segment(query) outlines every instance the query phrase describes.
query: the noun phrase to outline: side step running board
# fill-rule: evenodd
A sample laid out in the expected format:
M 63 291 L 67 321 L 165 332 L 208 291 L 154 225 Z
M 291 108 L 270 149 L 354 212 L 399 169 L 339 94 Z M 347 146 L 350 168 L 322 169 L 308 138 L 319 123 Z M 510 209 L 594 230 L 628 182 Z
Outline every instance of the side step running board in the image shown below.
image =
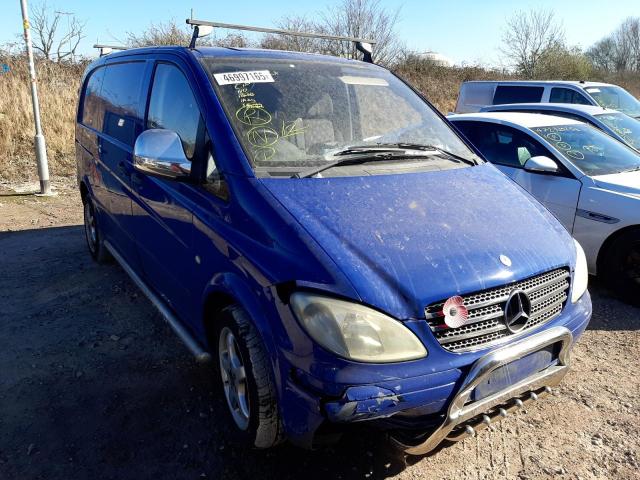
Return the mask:
M 146 284 L 133 270 L 122 257 L 108 241 L 104 241 L 104 245 L 137 286 L 157 309 L 178 336 L 192 353 L 198 362 L 208 362 L 211 356 L 195 337 L 189 332 L 165 304 Z

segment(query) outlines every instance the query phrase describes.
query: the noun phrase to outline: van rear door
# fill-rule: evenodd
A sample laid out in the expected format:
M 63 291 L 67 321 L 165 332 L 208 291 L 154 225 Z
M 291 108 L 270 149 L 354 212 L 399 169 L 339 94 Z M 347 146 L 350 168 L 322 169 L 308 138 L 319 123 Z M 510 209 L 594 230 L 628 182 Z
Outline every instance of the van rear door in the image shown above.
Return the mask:
M 461 85 L 455 111 L 457 113 L 470 113 L 479 112 L 482 108 L 492 104 L 494 93 L 496 86 L 495 82 L 465 82 Z

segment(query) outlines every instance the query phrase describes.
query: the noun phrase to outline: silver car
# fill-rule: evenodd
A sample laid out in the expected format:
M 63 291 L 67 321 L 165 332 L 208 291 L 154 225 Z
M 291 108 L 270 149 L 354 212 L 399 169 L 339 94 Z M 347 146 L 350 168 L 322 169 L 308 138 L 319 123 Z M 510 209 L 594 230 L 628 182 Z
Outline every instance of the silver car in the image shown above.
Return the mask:
M 558 116 L 578 120 L 592 125 L 631 147 L 640 151 L 640 121 L 618 111 L 598 106 L 554 103 L 541 104 L 531 103 L 499 105 L 484 107 L 481 112 L 512 112 L 535 113 Z
M 482 113 L 454 115 L 447 117 L 488 160 L 547 207 L 584 248 L 590 273 L 602 276 L 610 287 L 631 302 L 640 303 L 640 154 L 591 125 L 572 119 L 549 115 L 514 112 L 488 112 Z

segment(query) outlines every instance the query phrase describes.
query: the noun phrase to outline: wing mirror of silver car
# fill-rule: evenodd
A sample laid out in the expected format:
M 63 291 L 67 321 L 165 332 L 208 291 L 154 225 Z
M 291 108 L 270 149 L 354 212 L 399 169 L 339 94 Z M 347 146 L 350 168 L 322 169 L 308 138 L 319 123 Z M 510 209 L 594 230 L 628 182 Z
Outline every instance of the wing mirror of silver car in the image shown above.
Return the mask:
M 557 173 L 559 170 L 558 164 L 553 160 L 546 156 L 536 156 L 529 158 L 525 163 L 523 168 L 527 171 L 537 173 Z
M 174 131 L 163 129 L 149 129 L 140 134 L 136 140 L 133 153 L 134 168 L 143 173 L 170 179 L 186 179 L 190 177 L 191 163 L 186 157 L 180 138 Z

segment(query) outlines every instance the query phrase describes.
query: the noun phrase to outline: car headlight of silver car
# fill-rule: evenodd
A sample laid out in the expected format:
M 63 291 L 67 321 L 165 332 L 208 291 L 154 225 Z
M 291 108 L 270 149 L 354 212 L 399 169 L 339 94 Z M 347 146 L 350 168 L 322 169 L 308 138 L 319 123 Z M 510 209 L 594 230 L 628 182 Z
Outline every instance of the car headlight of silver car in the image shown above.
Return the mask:
M 571 299 L 572 303 L 576 303 L 583 295 L 586 292 L 588 284 L 588 269 L 585 254 L 580 244 L 574 239 L 576 251 L 576 262 L 573 280 Z
M 399 321 L 373 309 L 357 304 L 309 293 L 298 292 L 291 295 L 291 305 L 294 313 L 308 334 L 319 344 L 328 350 L 342 357 L 360 362 L 383 363 L 413 360 L 427 356 L 427 350 L 415 334 Z

